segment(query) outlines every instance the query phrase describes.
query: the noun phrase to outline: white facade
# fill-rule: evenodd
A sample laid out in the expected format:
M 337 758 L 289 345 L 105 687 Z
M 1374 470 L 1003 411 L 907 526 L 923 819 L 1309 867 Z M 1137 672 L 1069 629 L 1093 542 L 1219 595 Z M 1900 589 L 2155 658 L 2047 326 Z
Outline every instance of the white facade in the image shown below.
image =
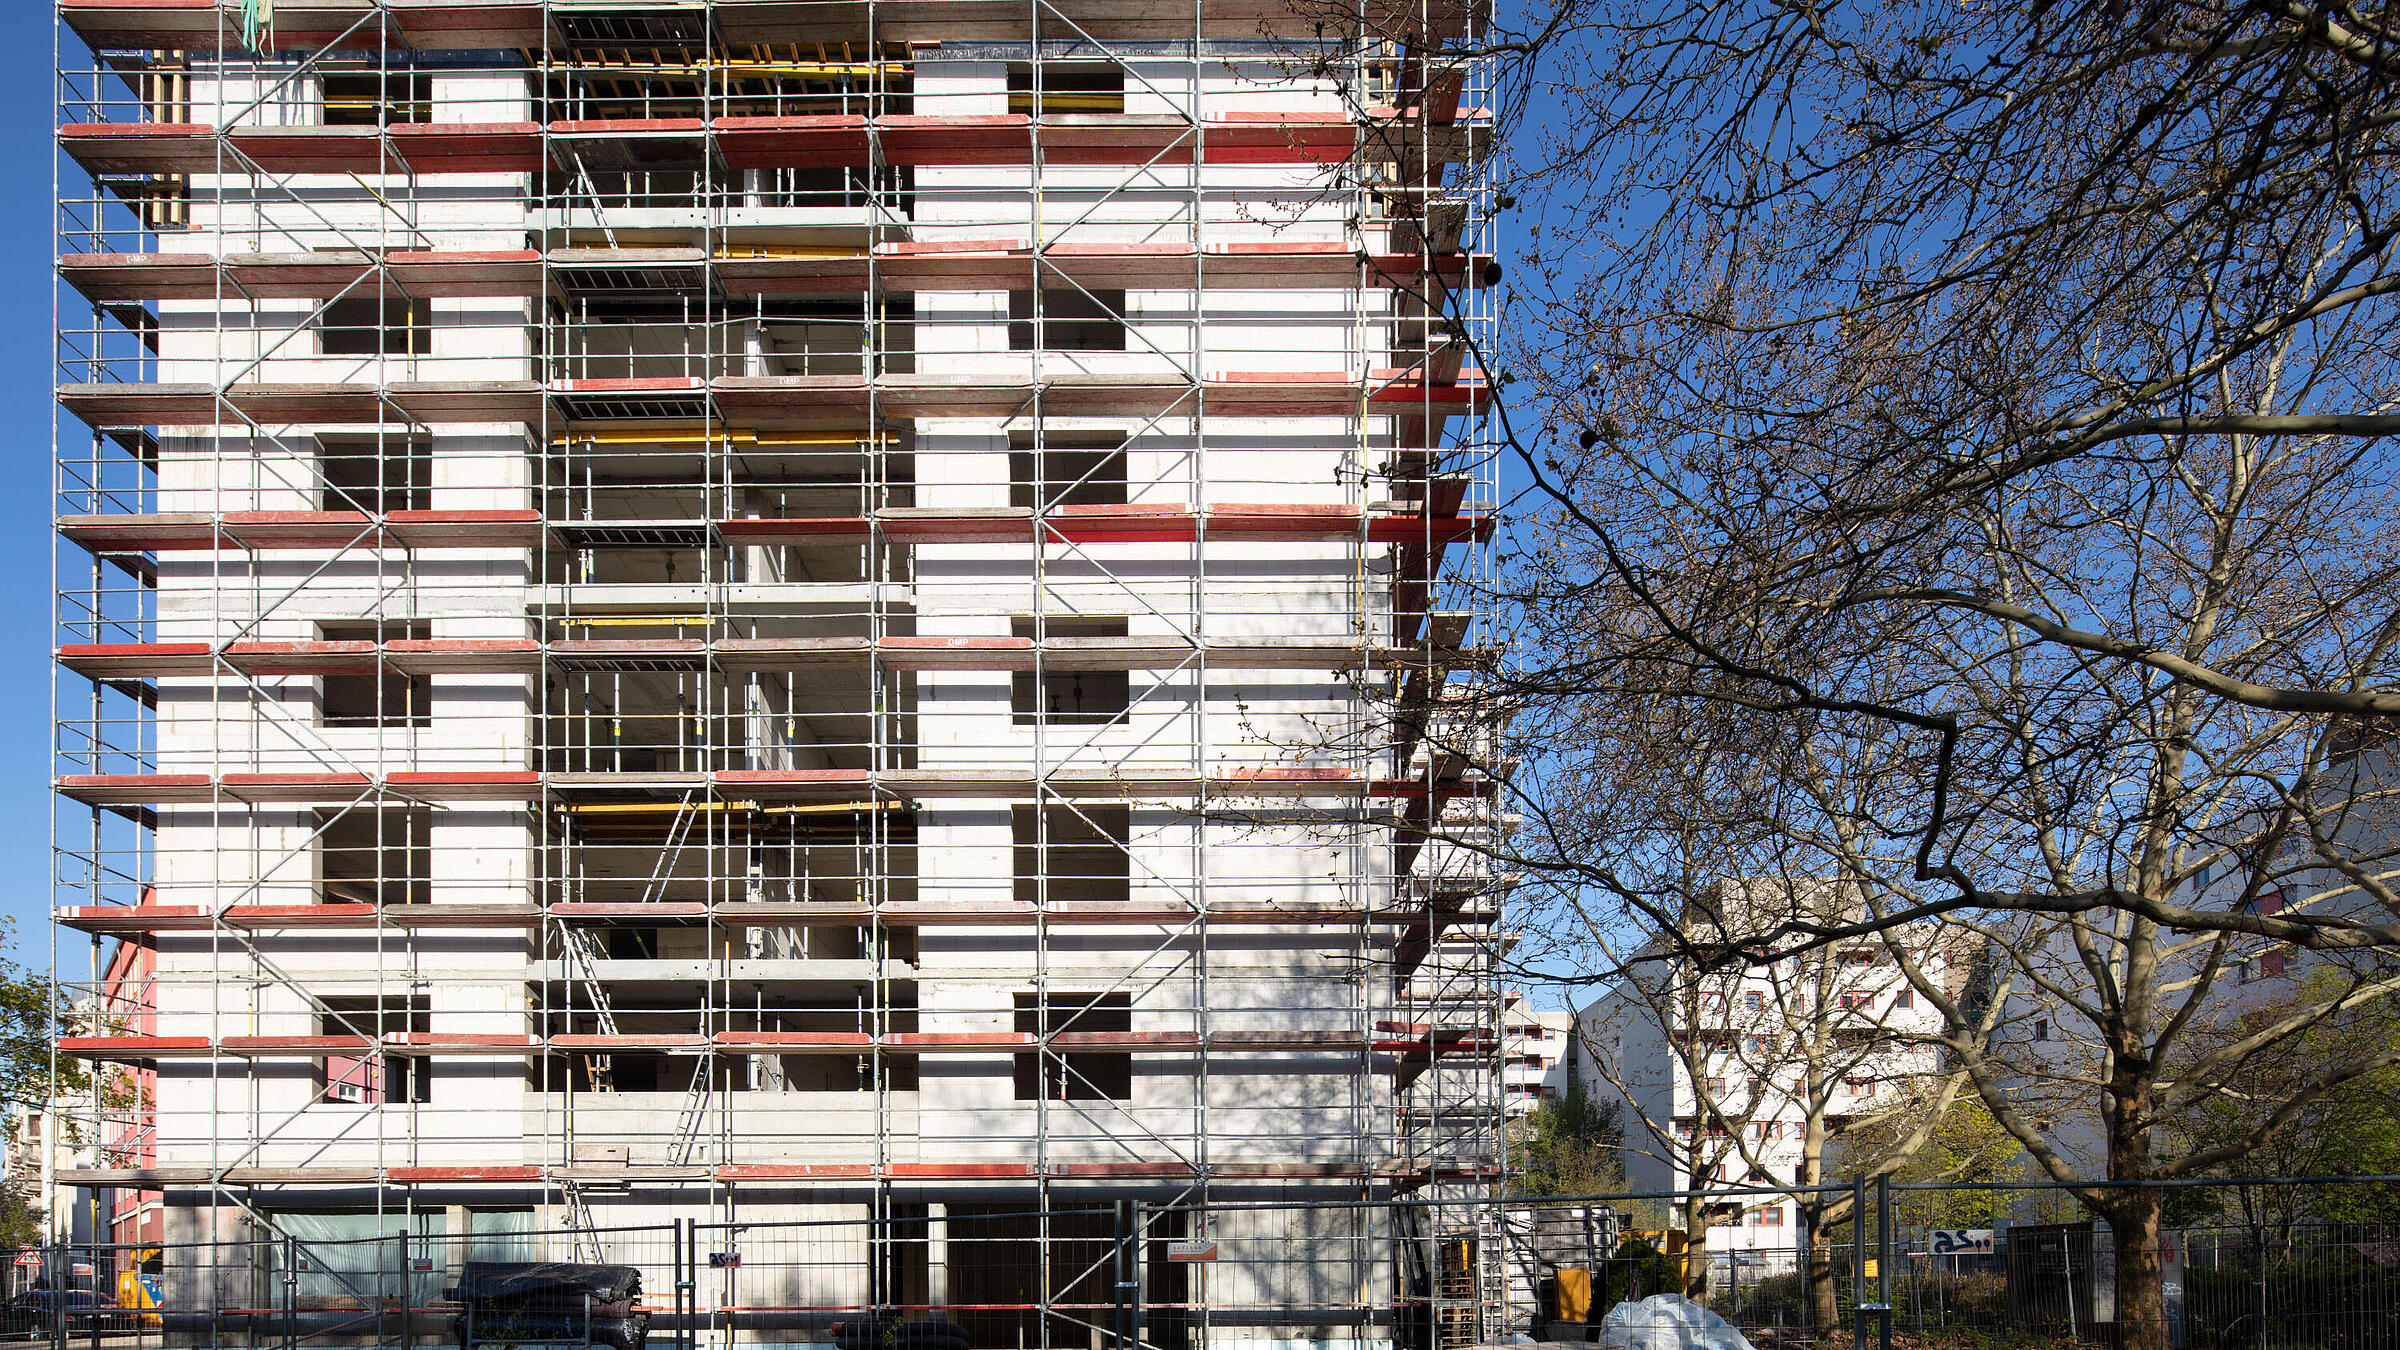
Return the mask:
M 1570 1010 L 1532 1009 L 1520 998 L 1512 1000 L 1504 1007 L 1503 1078 L 1508 1114 L 1512 1119 L 1523 1116 L 1542 1101 L 1560 1096 L 1566 1090 L 1568 1058 L 1575 1015 Z
M 1622 1107 L 1629 1192 L 1643 1194 L 1791 1184 L 1799 1179 L 1813 1122 L 1821 1137 L 1850 1118 L 1887 1107 L 1915 1090 L 1941 1066 L 1941 1052 L 1924 1040 L 1940 1030 L 1940 1019 L 1879 943 L 1849 943 L 1831 949 L 1822 960 L 1792 956 L 1763 967 L 1704 974 L 1664 959 L 1635 958 L 1636 975 L 1577 1012 L 1572 1082 Z M 1791 1250 L 1801 1239 L 1789 1196 L 1727 1196 L 1716 1213 L 1708 1241 L 1719 1249 Z M 1916 958 L 1945 982 L 1964 975 L 1921 948 Z

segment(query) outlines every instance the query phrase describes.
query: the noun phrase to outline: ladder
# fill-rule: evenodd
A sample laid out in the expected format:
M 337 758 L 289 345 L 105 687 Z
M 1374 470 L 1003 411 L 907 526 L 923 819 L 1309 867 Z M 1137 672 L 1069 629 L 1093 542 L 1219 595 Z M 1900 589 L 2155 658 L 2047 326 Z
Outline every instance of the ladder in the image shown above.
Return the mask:
M 590 930 L 566 929 L 564 949 L 570 976 L 581 988 L 593 1009 L 598 1033 L 614 1037 L 621 1033 L 608 993 L 595 967 L 602 954 Z M 642 900 L 646 905 L 663 899 L 666 886 L 690 834 L 692 820 L 700 813 L 692 810 L 693 793 L 684 794 L 643 890 Z M 582 1056 L 594 1091 L 614 1092 L 611 1054 L 593 1053 Z
M 1485 1204 L 1477 1207 L 1476 1279 L 1479 1320 L 1478 1344 L 1493 1344 L 1510 1331 L 1510 1287 L 1509 1234 L 1504 1211 L 1498 1204 Z
M 619 1034 L 619 1029 L 605 985 L 599 979 L 595 964 L 600 954 L 589 930 L 570 928 L 565 930 L 564 949 L 571 978 L 581 987 L 594 1010 L 597 1029 L 601 1035 L 613 1036 Z M 582 1056 L 594 1091 L 613 1092 L 612 1057 L 605 1053 L 591 1053 Z
M 562 1179 L 562 1187 L 569 1213 L 570 1233 L 576 1258 L 597 1264 L 606 1262 L 606 1254 L 598 1235 L 596 1221 L 578 1183 L 570 1178 Z
M 685 1096 L 669 1146 L 668 1156 L 671 1164 L 689 1165 L 698 1149 L 701 1128 L 705 1122 L 713 1092 L 711 1059 L 704 1054 L 695 1061 L 692 1083 Z

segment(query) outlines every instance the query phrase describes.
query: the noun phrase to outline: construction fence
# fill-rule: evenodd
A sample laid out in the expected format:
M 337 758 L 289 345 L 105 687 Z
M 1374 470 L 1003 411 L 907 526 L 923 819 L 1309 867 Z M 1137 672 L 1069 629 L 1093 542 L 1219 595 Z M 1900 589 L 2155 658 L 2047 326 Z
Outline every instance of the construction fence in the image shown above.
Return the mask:
M 1654 1226 L 1672 1198 L 1556 1200 L 1418 1199 L 1272 1204 L 1155 1204 L 1126 1200 L 1040 1209 L 994 1204 L 884 1205 L 880 1217 L 768 1223 L 678 1221 L 639 1227 L 550 1231 L 500 1226 L 498 1214 L 254 1211 L 255 1238 L 168 1244 L 69 1243 L 13 1254 L 0 1337 L 96 1349 L 581 1346 L 622 1350 L 1143 1350 L 1461 1350 L 1474 1345 L 1596 1342 L 1611 1306 L 1679 1290 L 1705 1303 L 1759 1346 L 2114 1345 L 2121 1339 L 2112 1236 L 2101 1221 L 1996 1222 L 1994 1228 L 1940 1229 L 1891 1224 L 1843 1225 L 1812 1247 L 1791 1224 L 1769 1232 L 1753 1203 L 1693 1244 L 1685 1229 Z M 2400 1350 L 2400 1224 L 2289 1216 L 2168 1228 L 2163 1245 L 2169 1344 L 2181 1350 Z

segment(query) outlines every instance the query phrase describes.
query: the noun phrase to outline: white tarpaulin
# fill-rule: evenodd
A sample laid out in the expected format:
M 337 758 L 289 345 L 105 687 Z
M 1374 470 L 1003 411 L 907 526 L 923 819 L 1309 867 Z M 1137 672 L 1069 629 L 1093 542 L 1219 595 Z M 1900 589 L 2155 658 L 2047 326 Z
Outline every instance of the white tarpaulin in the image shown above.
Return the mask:
M 1599 1343 L 1614 1350 L 1753 1350 L 1748 1341 L 1718 1315 L 1680 1295 L 1658 1294 L 1637 1302 L 1620 1302 L 1610 1309 L 1601 1325 Z

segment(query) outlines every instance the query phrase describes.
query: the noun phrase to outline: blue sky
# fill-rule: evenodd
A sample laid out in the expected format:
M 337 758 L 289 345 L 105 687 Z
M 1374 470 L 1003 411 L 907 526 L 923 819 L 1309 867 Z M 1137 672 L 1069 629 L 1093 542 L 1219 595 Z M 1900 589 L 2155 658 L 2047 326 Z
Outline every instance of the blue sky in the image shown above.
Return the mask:
M 49 964 L 42 928 L 48 905 L 49 865 L 50 566 L 51 284 L 52 27 L 48 0 L 10 0 L 0 6 L 0 121 L 11 133 L 0 139 L 0 180 L 12 185 L 0 198 L 0 425 L 16 427 L 17 444 L 0 461 L 0 632 L 8 635 L 0 644 L 0 913 L 17 919 L 21 961 L 39 968 Z

